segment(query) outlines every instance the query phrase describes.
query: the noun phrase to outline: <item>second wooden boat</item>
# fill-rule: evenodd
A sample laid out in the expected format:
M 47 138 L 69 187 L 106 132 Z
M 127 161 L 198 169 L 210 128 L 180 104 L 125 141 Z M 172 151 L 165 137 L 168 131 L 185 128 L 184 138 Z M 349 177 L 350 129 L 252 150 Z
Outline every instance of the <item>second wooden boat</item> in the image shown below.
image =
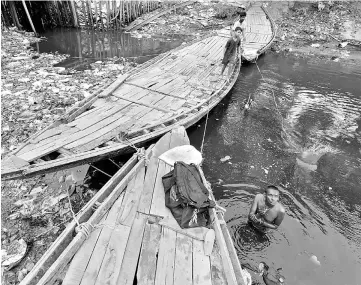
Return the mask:
M 190 144 L 184 126 L 171 131 L 161 138 L 146 156 L 150 156 L 149 161 L 142 159 L 134 166 L 88 219 L 82 222 L 82 229 L 74 237 L 60 238 L 54 243 L 45 255 L 19 285 L 25 285 L 36 284 L 40 285 L 60 283 L 64 285 L 89 284 L 173 284 L 177 285 L 192 284 L 227 284 L 231 285 L 244 284 L 244 272 L 241 267 L 222 214 L 210 207 L 209 212 L 212 223 L 211 229 L 201 227 L 189 229 L 181 229 L 170 211 L 165 205 L 165 194 L 161 178 L 173 168 L 158 157 L 165 152 L 175 147 Z M 209 252 L 205 252 L 206 239 L 204 234 L 210 231 L 215 231 L 215 241 Z M 201 173 L 203 183 L 207 184 L 202 171 Z M 69 228 L 68 232 L 72 232 L 73 228 Z M 45 259 L 51 255 L 52 259 Z M 215 199 L 211 193 L 211 199 Z
M 132 150 L 134 146 L 140 147 L 144 143 L 161 135 L 178 126 L 190 127 L 204 116 L 224 98 L 233 86 L 240 71 L 240 65 L 238 61 L 231 73 L 230 80 L 226 80 L 226 76 L 220 76 L 221 62 L 224 47 L 229 37 L 229 30 L 224 29 L 202 39 L 181 46 L 176 49 L 161 55 L 140 66 L 128 74 L 123 74 L 113 83 L 104 89 L 99 90 L 72 108 L 64 117 L 33 136 L 10 155 L 2 161 L 1 179 L 11 179 L 40 174 L 86 163 L 90 163 L 124 153 Z M 256 58 L 272 42 L 274 30 L 269 19 L 266 15 L 263 7 L 255 6 L 248 11 L 247 21 L 249 25 L 245 47 L 245 55 L 251 60 Z M 262 34 L 262 40 L 256 44 L 252 42 L 255 38 L 260 39 Z M 256 27 L 260 26 L 259 21 L 263 21 L 262 29 Z

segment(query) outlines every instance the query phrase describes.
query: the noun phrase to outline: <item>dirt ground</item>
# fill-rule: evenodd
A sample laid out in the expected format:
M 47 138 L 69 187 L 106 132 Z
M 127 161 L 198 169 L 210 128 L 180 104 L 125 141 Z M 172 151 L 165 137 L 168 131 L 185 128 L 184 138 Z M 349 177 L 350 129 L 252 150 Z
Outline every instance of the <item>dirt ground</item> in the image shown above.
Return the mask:
M 30 136 L 54 120 L 60 118 L 73 105 L 87 96 L 94 90 L 113 81 L 119 73 L 128 71 L 134 66 L 118 58 L 94 63 L 91 70 L 79 72 L 52 67 L 67 56 L 56 54 L 39 54 L 30 48 L 30 43 L 40 41 L 29 33 L 24 33 L 11 29 L 2 31 L 1 52 L 1 70 L 2 74 L 1 87 L 1 144 L 2 157 L 15 149 Z M 81 177 L 75 175 L 72 169 L 50 175 L 28 179 L 2 182 L 1 218 L 2 264 L 12 256 L 16 260 L 24 256 L 19 262 L 12 262 L 7 268 L 2 265 L 3 284 L 18 284 L 31 269 L 72 218 L 72 211 L 77 212 L 96 192 L 98 188 L 91 185 L 91 179 L 100 173 L 95 170 L 84 167 Z M 361 2 L 328 1 L 323 3 L 279 2 L 265 2 L 278 27 L 276 40 L 269 52 L 291 54 L 299 56 L 316 56 L 326 61 L 331 60 L 347 64 L 361 64 Z M 206 34 L 233 23 L 237 11 L 232 2 L 227 5 L 218 1 L 191 4 L 155 20 L 132 34 L 136 37 L 151 37 L 159 35 L 186 35 L 188 40 L 201 37 Z M 146 15 L 138 20 L 146 19 L 150 15 Z M 250 2 L 242 2 L 247 7 Z M 69 188 L 70 202 L 67 193 Z
M 326 61 L 330 60 L 346 64 L 361 64 L 361 2 L 357 1 L 344 1 L 300 2 L 267 2 L 267 8 L 275 20 L 277 27 L 277 36 L 271 50 L 278 53 L 280 52 L 289 53 L 298 56 L 316 56 Z

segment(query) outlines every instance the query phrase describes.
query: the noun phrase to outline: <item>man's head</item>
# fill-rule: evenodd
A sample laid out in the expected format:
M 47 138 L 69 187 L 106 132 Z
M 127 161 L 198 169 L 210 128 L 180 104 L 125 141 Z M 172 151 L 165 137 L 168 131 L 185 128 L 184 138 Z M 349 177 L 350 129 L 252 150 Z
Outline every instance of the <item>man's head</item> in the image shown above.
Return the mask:
M 238 36 L 239 35 L 242 33 L 242 29 L 240 27 L 236 27 L 235 32 Z
M 276 186 L 272 185 L 268 185 L 266 191 L 266 199 L 267 203 L 273 206 L 279 201 L 279 190 Z
M 247 15 L 248 14 L 244 11 L 243 11 L 239 13 L 239 21 L 242 23 L 246 17 Z

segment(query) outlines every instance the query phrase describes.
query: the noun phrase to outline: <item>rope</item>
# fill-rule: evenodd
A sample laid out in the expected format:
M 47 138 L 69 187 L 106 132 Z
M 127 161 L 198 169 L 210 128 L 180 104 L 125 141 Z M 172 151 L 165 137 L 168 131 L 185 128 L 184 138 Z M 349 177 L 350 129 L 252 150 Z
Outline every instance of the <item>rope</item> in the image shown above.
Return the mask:
M 283 123 L 283 117 L 278 107 L 273 89 L 271 89 L 273 97 L 273 100 L 277 111 L 281 119 L 282 130 L 283 128 L 284 130 Z M 265 81 L 265 78 L 263 76 L 257 63 L 257 60 L 258 56 L 255 60 L 255 63 L 258 70 L 261 76 L 263 81 Z
M 138 160 L 144 159 L 145 166 L 147 166 L 149 161 L 146 156 L 145 153 L 145 152 L 144 148 L 138 148 L 131 142 L 126 138 L 125 139 L 125 143 L 129 146 L 136 150 L 136 155 L 137 153 Z
M 74 211 L 73 210 L 70 198 L 69 190 L 70 186 L 67 189 L 67 195 L 69 203 L 70 210 L 73 216 L 73 218 L 77 224 L 78 226 L 79 228 L 80 226 L 80 224 L 76 216 Z
M 207 126 L 208 120 L 210 108 L 209 109 L 209 105 L 208 104 L 208 109 L 207 113 L 206 118 L 205 126 L 202 139 L 201 148 L 201 153 L 203 156 L 203 152 L 204 142 Z

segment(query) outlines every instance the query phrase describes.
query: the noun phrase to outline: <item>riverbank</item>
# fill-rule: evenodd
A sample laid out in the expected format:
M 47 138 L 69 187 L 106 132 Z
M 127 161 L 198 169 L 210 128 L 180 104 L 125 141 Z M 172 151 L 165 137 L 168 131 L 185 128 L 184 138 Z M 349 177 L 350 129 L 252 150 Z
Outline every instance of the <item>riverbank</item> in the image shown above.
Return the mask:
M 290 53 L 297 56 L 315 56 L 327 61 L 331 60 L 337 62 L 349 64 L 361 64 L 361 2 L 353 1 L 330 1 L 326 2 L 268 2 L 267 8 L 274 19 L 278 27 L 276 39 L 272 47 L 272 51 L 279 53 L 279 52 Z
M 89 69 L 82 72 L 61 67 L 54 67 L 54 65 L 66 59 L 68 55 L 41 53 L 33 50 L 30 45 L 38 42 L 42 39 L 34 37 L 32 33 L 22 32 L 15 29 L 2 30 L 1 53 L 1 70 L 2 74 L 1 87 L 1 118 L 2 122 L 1 133 L 1 153 L 3 157 L 16 148 L 32 135 L 63 115 L 77 102 L 88 96 L 97 89 L 114 81 L 120 73 L 124 73 L 132 69 L 134 64 L 126 61 L 121 58 L 114 58 L 93 63 Z M 90 183 L 91 177 L 98 175 L 93 168 L 88 171 L 89 166 L 78 168 L 81 174 L 76 182 L 72 177 L 72 169 L 34 178 L 2 182 L 1 210 L 2 226 L 1 230 L 2 254 L 2 260 L 13 257 L 13 261 L 4 262 L 9 270 L 2 273 L 3 284 L 16 284 L 21 281 L 66 226 L 72 219 L 72 211 L 77 212 L 93 197 L 97 190 Z M 71 186 L 70 195 L 70 202 L 66 192 L 68 186 Z M 2 266 L 2 271 L 7 267 Z

